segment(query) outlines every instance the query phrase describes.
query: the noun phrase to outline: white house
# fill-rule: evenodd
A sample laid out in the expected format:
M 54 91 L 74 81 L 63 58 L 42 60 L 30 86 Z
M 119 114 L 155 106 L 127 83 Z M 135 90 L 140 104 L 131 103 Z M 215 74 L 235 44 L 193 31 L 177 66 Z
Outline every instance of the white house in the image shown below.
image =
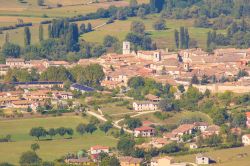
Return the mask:
M 141 126 L 143 127 L 136 128 L 134 131 L 134 136 L 137 137 L 141 136 L 142 137 L 151 137 L 155 135 L 155 129 L 151 127 L 147 126 Z
M 210 161 L 209 157 L 202 155 L 204 154 L 199 154 L 197 155 L 196 156 L 196 164 L 201 165 L 205 164 L 209 164 L 210 162 Z
M 147 111 L 145 110 L 150 111 L 157 110 L 158 108 L 158 103 L 154 102 L 145 101 L 143 102 L 133 102 L 133 109 L 136 111 Z
M 195 128 L 201 131 L 202 132 L 204 132 L 208 127 L 209 126 L 208 123 L 204 122 L 195 122 L 194 124 Z
M 92 146 L 90 149 L 90 153 L 91 155 L 95 155 L 101 153 L 101 152 L 108 153 L 109 153 L 109 147 L 105 146 L 95 145 L 97 146 Z
M 242 143 L 246 146 L 250 145 L 250 134 L 246 134 L 242 136 Z

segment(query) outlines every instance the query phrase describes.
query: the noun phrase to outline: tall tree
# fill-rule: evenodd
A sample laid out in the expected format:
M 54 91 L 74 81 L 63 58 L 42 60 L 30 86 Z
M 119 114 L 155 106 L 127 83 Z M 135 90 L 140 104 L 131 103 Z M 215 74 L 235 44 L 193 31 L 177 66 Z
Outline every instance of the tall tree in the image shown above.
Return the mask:
M 40 23 L 39 30 L 39 41 L 43 41 L 44 37 L 43 29 L 43 25 L 41 24 Z
M 24 42 L 25 46 L 27 46 L 31 44 L 31 35 L 29 27 L 25 27 L 24 30 Z
M 189 43 L 190 39 L 189 35 L 188 28 L 185 28 L 184 33 L 185 31 L 185 47 L 186 49 L 189 48 Z
M 184 27 L 180 27 L 180 48 L 184 48 L 185 46 L 185 31 Z
M 175 29 L 174 35 L 175 37 L 175 43 L 177 50 L 179 47 L 179 34 L 178 30 Z

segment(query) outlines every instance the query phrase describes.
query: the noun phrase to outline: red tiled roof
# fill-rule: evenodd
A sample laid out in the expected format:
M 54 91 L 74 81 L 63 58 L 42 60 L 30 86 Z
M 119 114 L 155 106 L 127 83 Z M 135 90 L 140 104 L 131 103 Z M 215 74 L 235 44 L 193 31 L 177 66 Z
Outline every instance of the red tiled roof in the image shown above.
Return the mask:
M 246 115 L 249 119 L 250 117 L 250 112 L 246 112 Z
M 136 131 L 143 131 L 154 130 L 154 128 L 146 126 L 141 126 L 143 127 L 139 127 L 134 130 Z
M 95 145 L 97 146 L 93 146 L 92 145 L 91 150 L 96 150 L 109 149 L 109 147 L 107 146 Z

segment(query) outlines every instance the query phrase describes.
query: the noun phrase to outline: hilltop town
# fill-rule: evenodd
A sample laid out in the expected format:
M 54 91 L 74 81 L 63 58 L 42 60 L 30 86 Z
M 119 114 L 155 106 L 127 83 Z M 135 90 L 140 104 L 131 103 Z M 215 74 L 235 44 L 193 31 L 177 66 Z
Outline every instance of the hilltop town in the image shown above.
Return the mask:
M 207 165 L 230 166 L 249 166 L 250 160 L 250 13 L 249 1 L 235 0 L 223 1 L 213 0 L 103 0 L 99 1 L 85 0 L 0 0 L 0 166 L 55 166 L 59 165 L 104 166 L 190 166 Z

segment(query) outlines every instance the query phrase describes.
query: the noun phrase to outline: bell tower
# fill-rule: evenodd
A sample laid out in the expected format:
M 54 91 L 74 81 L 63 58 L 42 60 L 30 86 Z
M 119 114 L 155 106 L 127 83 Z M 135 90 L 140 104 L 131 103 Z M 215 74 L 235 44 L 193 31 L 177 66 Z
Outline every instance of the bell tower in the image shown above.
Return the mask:
M 130 54 L 131 53 L 130 46 L 130 42 L 126 41 L 124 41 L 123 44 L 123 55 L 126 54 Z

